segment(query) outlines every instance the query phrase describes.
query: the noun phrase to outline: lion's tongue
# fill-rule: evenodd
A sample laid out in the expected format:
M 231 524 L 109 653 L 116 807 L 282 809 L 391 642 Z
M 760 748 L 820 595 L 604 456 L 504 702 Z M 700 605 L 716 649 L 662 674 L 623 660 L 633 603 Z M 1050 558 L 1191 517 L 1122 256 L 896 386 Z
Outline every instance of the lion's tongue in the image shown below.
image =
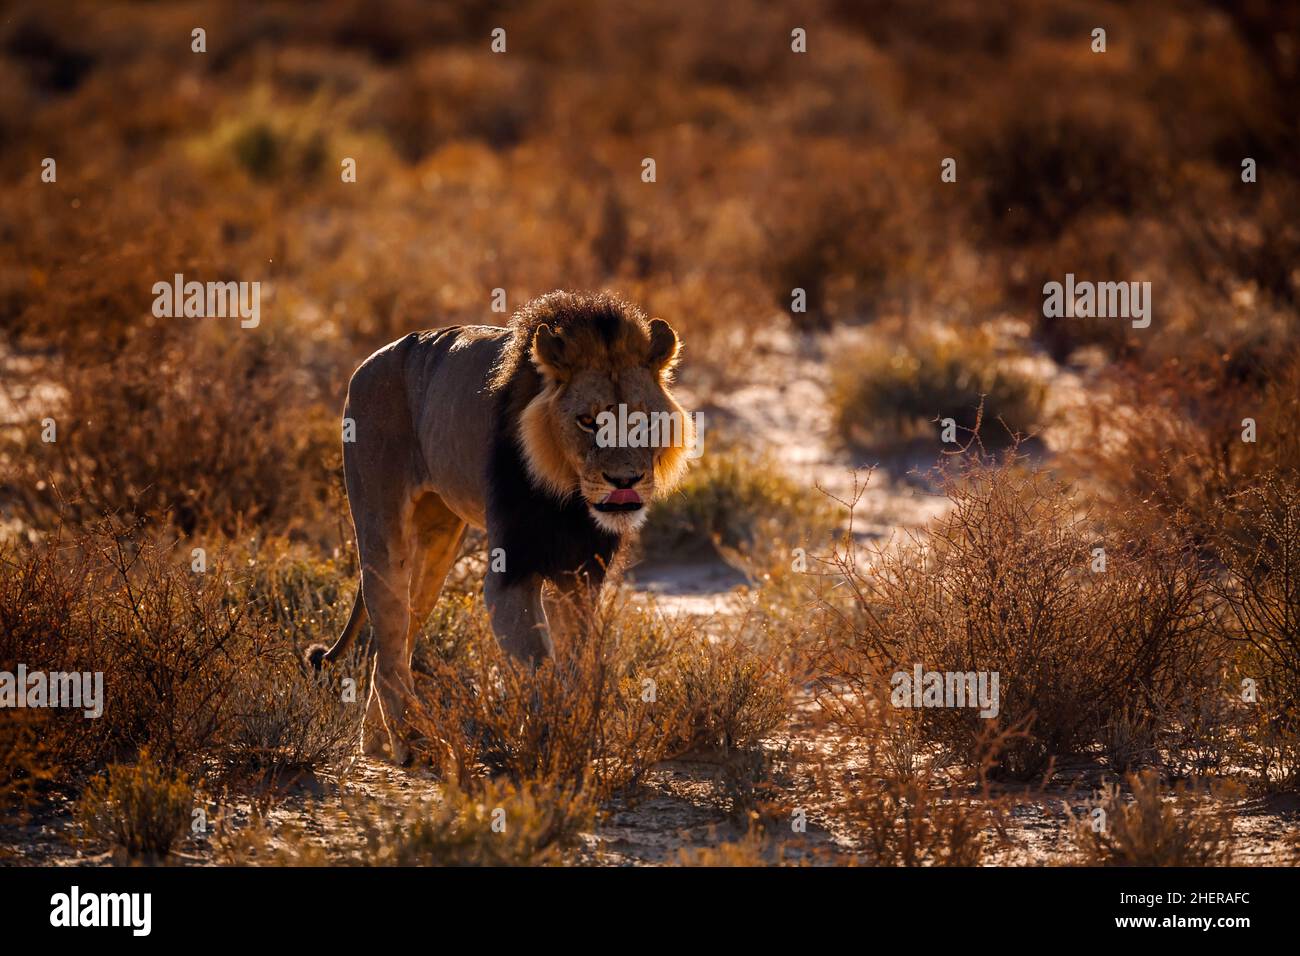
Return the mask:
M 635 490 L 629 489 L 619 489 L 612 492 L 605 498 L 603 503 L 615 505 L 630 504 L 637 504 L 641 503 L 641 499 L 639 495 Z

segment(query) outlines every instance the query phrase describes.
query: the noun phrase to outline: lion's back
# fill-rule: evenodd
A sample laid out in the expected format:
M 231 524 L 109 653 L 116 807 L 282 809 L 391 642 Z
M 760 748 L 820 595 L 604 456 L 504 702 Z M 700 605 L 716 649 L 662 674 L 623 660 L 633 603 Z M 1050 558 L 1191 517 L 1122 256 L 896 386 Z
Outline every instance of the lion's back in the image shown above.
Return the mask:
M 354 437 L 352 448 L 346 442 L 348 424 L 345 420 L 345 466 L 380 464 L 390 488 L 427 489 L 437 493 L 466 520 L 479 526 L 483 520 L 483 491 L 494 424 L 494 402 L 488 384 L 510 334 L 508 329 L 489 326 L 453 326 L 412 333 L 377 350 L 360 365 L 350 380 L 345 417 L 351 418 Z

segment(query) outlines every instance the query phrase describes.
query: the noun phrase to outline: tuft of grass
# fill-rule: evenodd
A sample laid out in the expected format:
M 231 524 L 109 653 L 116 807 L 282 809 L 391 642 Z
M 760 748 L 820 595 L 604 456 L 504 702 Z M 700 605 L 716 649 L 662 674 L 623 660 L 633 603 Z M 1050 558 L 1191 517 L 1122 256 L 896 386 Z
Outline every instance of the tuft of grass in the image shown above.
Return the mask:
M 785 863 L 779 846 L 774 846 L 774 842 L 765 838 L 760 829 L 756 828 L 739 839 L 726 841 L 713 846 L 699 847 L 679 850 L 676 857 L 676 865 L 709 868 L 752 867 Z
M 740 551 L 765 552 L 823 539 L 835 525 L 835 513 L 823 496 L 786 476 L 778 462 L 735 449 L 710 451 L 695 462 L 674 495 L 654 505 L 640 539 L 647 557 L 661 558 Z
M 594 826 L 595 808 L 590 794 L 554 786 L 552 782 L 516 784 L 508 781 L 488 781 L 468 792 L 449 785 L 437 801 L 413 803 L 397 819 L 359 803 L 350 813 L 360 830 L 365 844 L 356 862 L 368 866 L 535 866 L 561 864 L 582 833 Z
M 1149 770 L 1124 777 L 1132 799 L 1126 800 L 1117 784 L 1107 786 L 1084 817 L 1074 819 L 1073 828 L 1083 864 L 1098 866 L 1176 866 L 1199 867 L 1231 864 L 1233 857 L 1233 818 L 1230 808 L 1223 804 L 1231 799 L 1234 792 L 1223 784 L 1203 792 L 1182 781 L 1169 791 L 1162 788 L 1158 771 Z
M 556 788 L 551 781 L 478 780 L 468 789 L 449 781 L 434 795 L 412 799 L 408 790 L 386 783 L 366 795 L 347 794 L 338 807 L 313 806 L 313 817 L 328 813 L 337 821 L 327 842 L 298 826 L 271 828 L 264 817 L 251 826 L 220 833 L 218 846 L 221 862 L 233 865 L 304 866 L 554 866 L 569 862 L 583 834 L 594 828 L 597 812 L 591 793 Z
M 78 805 L 77 816 L 86 835 L 125 853 L 131 860 L 164 858 L 183 837 L 190 824 L 194 800 L 193 790 L 182 774 L 169 772 L 151 758 L 148 751 L 142 751 L 135 765 L 114 764 L 109 767 L 105 775 L 95 778 L 85 790 Z
M 21 819 L 28 808 L 37 801 L 42 786 L 56 776 L 53 756 L 45 738 L 46 731 L 38 715 L 24 710 L 6 713 L 4 720 L 0 721 L 0 824 L 14 818 Z
M 965 433 L 981 424 L 980 437 L 985 444 L 1003 444 L 1015 434 L 1026 434 L 1042 422 L 1045 385 L 1023 366 L 1023 362 L 999 352 L 994 335 L 986 330 L 955 330 L 934 327 L 896 337 L 878 334 L 840 356 L 833 367 L 831 399 L 839 433 L 848 444 L 859 447 L 887 446 L 925 435 L 936 435 L 937 420 L 952 418 Z
M 297 108 L 274 104 L 268 91 L 258 88 L 233 118 L 218 123 L 204 136 L 195 138 L 188 147 L 196 160 L 210 168 L 235 167 L 255 181 L 267 183 L 282 182 L 286 189 L 294 183 L 319 177 L 331 155 L 330 130 L 330 106 L 324 98 L 318 97 Z

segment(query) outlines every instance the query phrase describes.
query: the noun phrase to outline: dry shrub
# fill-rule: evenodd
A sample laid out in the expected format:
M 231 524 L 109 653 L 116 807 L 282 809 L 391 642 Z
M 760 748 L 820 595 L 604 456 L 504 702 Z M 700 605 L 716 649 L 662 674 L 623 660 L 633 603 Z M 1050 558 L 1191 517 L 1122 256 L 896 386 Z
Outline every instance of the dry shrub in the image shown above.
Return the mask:
M 78 773 L 148 749 L 157 764 L 194 772 L 214 758 L 230 772 L 254 769 L 278 777 L 332 761 L 343 754 L 354 738 L 361 707 L 342 703 L 336 686 L 319 684 L 302 670 L 295 645 L 256 612 L 245 583 L 214 553 L 205 572 L 197 573 L 165 543 L 147 536 L 134 537 L 119 525 L 106 525 L 93 532 L 67 532 L 40 545 L 0 558 L 0 666 L 11 671 L 21 661 L 31 670 L 104 672 L 104 709 L 99 719 L 85 719 L 79 711 L 53 711 L 45 722 L 47 742 L 61 782 L 73 781 Z
M 1182 778 L 1224 772 L 1240 765 L 1243 726 L 1248 724 L 1251 714 L 1241 699 L 1241 684 L 1232 673 L 1233 660 L 1229 649 L 1220 645 L 1207 663 L 1203 679 L 1191 681 L 1184 694 L 1172 702 L 1164 712 L 1159 712 L 1148 718 L 1155 726 L 1162 748 L 1160 765 L 1171 778 Z M 1119 769 L 1119 764 L 1112 760 L 1112 767 Z
M 1239 537 L 1223 537 L 1218 553 L 1230 577 L 1223 594 L 1230 613 L 1234 637 L 1247 644 L 1265 667 L 1262 684 L 1267 697 L 1294 702 L 1300 695 L 1300 474 L 1268 473 L 1242 495 L 1238 506 L 1247 518 L 1241 522 Z
M 883 656 L 863 655 L 852 639 L 825 627 L 816 690 L 818 736 L 824 747 L 822 759 L 812 767 L 813 782 L 825 805 L 829 824 L 874 866 L 978 866 L 1005 837 L 1006 802 L 990 791 L 989 775 L 1001 754 L 1024 736 L 1023 727 L 1004 730 L 990 724 L 969 744 L 973 757 L 968 766 L 953 768 L 951 756 L 928 735 L 922 711 L 890 706 Z
M 364 122 L 377 126 L 405 160 L 415 162 L 449 141 L 478 138 L 497 150 L 511 147 L 527 136 L 544 109 L 544 86 L 532 65 L 513 57 L 495 56 L 484 47 L 480 52 L 441 51 L 423 56 L 379 81 L 361 113 Z
M 1157 176 L 1162 152 L 1152 147 L 1155 134 L 1150 119 L 1140 110 L 1118 108 L 1114 98 L 1084 95 L 1060 101 L 1024 101 L 969 125 L 964 146 L 979 179 L 984 208 L 981 218 L 992 237 L 1017 244 L 1053 239 L 1082 216 L 1102 210 L 1132 215 L 1147 201 L 1151 180 Z
M 399 62 L 430 46 L 456 42 L 465 43 L 489 33 L 493 7 L 474 4 L 429 4 L 414 0 L 344 0 L 319 9 L 297 21 L 304 37 L 314 41 L 358 50 L 379 63 Z M 278 19 L 279 13 L 268 9 L 266 15 Z
M 1126 704 L 1110 715 L 1101 728 L 1099 742 L 1111 768 L 1117 772 L 1126 773 L 1139 767 L 1150 765 L 1160 760 L 1160 728 L 1157 721 L 1149 714 Z
M 875 780 L 856 783 L 837 811 L 849 820 L 854 834 L 868 854 L 873 866 L 979 866 L 994 843 L 987 832 L 997 823 L 996 804 L 970 796 L 961 789 L 938 785 L 927 779 L 922 778 L 912 781 Z
M 125 853 L 131 860 L 164 858 L 189 828 L 195 795 L 184 775 L 168 771 L 151 759 L 147 750 L 141 753 L 135 765 L 114 764 L 109 767 L 105 775 L 95 778 L 85 790 L 78 805 L 77 816 L 86 835 Z
M 741 643 L 730 640 L 715 643 L 697 638 L 681 642 L 684 646 L 677 648 L 660 681 L 660 692 L 683 710 L 686 720 L 681 726 L 682 735 L 675 741 L 672 750 L 681 752 L 715 748 L 724 752 L 753 749 L 763 737 L 783 723 L 789 711 L 789 681 L 774 668 L 772 661 L 753 652 Z
M 418 715 L 413 722 L 445 774 L 467 788 L 486 771 L 504 775 L 518 783 L 550 781 L 557 787 L 586 789 L 602 799 L 635 787 L 658 761 L 694 748 L 749 749 L 786 718 L 788 679 L 752 653 L 733 643 L 712 644 L 688 624 L 665 625 L 650 612 L 630 606 L 623 595 L 611 594 L 590 613 L 587 636 L 581 642 L 557 641 L 557 655 L 532 672 L 520 667 L 502 653 L 490 631 L 481 604 L 468 598 L 459 629 L 433 631 L 444 635 L 441 647 L 417 652 Z
M 1213 634 L 1204 608 L 1209 586 L 1203 566 L 1175 544 L 1134 540 L 1096 526 L 1072 491 L 1044 473 L 1021 469 L 1014 455 L 998 465 L 972 459 L 943 478 L 952 509 L 900 543 L 877 547 L 864 565 L 848 550 L 835 559 L 858 604 L 849 636 L 833 635 L 824 643 L 822 669 L 832 683 L 842 683 L 876 701 L 890 693 L 889 674 L 921 665 L 925 671 L 999 674 L 999 726 L 1027 730 L 998 751 L 994 771 L 1024 780 L 1042 772 L 1053 758 L 1078 753 L 1092 745 L 1121 708 L 1157 709 L 1192 692 L 1212 655 Z M 923 735 L 969 766 L 976 765 L 989 722 L 973 707 L 926 707 L 919 714 Z M 1105 571 L 1093 571 L 1096 547 L 1105 547 Z
M 716 799 L 732 823 L 751 827 L 788 826 L 797 801 L 792 789 L 805 755 L 805 748 L 787 737 L 783 746 L 775 747 L 762 746 L 710 754 Z M 780 723 L 785 723 L 787 717 L 783 714 Z
M 1112 510 L 1129 510 L 1151 533 L 1172 524 L 1184 531 L 1209 552 L 1214 550 L 1213 539 L 1224 534 L 1251 536 L 1250 528 L 1237 525 L 1259 520 L 1243 508 L 1242 497 L 1266 471 L 1300 469 L 1300 430 L 1293 407 L 1300 380 L 1300 358 L 1289 347 L 1274 355 L 1267 368 L 1197 363 L 1190 369 L 1183 363 L 1144 373 L 1130 369 L 1112 376 L 1097 393 L 1071 470 L 1094 482 L 1097 494 Z M 1256 421 L 1257 441 L 1243 442 L 1243 419 Z M 1260 374 L 1264 383 L 1251 381 Z
M 82 647 L 104 673 L 108 705 L 94 727 L 94 737 L 87 740 L 91 757 L 134 753 L 147 748 L 161 765 L 195 769 L 207 750 L 219 741 L 240 676 L 264 664 L 259 658 L 255 626 L 246 609 L 227 601 L 223 567 L 210 565 L 204 574 L 194 573 L 154 542 L 136 543 L 120 533 L 84 540 L 90 572 L 98 581 L 81 609 L 86 631 L 69 635 L 71 645 Z
M 632 785 L 680 739 L 681 705 L 654 692 L 653 664 L 667 659 L 673 638 L 644 613 L 626 607 L 615 595 L 590 612 L 589 633 L 582 642 L 557 641 L 557 655 L 533 671 L 515 664 L 497 645 L 480 602 L 473 603 L 469 632 L 442 646 L 449 656 L 424 651 L 416 681 L 418 700 L 413 723 L 446 776 L 466 788 L 487 769 L 503 774 L 518 783 L 550 781 L 559 788 L 590 789 L 604 797 Z
M 1234 738 L 1230 752 L 1236 763 L 1252 772 L 1257 785 L 1266 790 L 1295 791 L 1300 784 L 1300 713 L 1294 704 L 1266 700 L 1233 725 L 1240 729 L 1240 736 Z
M 1083 864 L 1094 866 L 1167 866 L 1200 867 L 1231 864 L 1233 856 L 1233 819 L 1231 807 L 1223 804 L 1232 800 L 1235 792 L 1224 784 L 1201 790 L 1189 782 L 1181 782 L 1168 791 L 1162 787 L 1159 772 L 1152 770 L 1126 775 L 1125 782 L 1132 798 L 1126 801 L 1118 785 L 1107 785 L 1093 804 L 1093 812 L 1074 820 L 1073 828 Z M 1095 815 L 1098 808 L 1104 816 Z
M 1177 251 L 1187 258 L 1189 265 L 1207 277 L 1218 295 L 1231 295 L 1244 288 L 1258 292 L 1262 304 L 1271 301 L 1288 310 L 1292 317 L 1300 299 L 1300 286 L 1293 266 L 1300 251 L 1300 232 L 1293 213 L 1300 198 L 1300 185 L 1283 179 L 1268 190 L 1250 191 L 1233 199 L 1246 201 L 1244 209 L 1221 194 L 1222 184 L 1212 181 L 1188 194 L 1188 202 L 1175 218 L 1183 246 Z M 1223 215 L 1223 206 L 1227 206 L 1238 215 Z
M 354 751 L 360 735 L 365 685 L 358 684 L 355 701 L 346 701 L 338 681 L 318 680 L 304 671 L 295 657 L 281 654 L 244 673 L 228 702 L 229 715 L 220 741 L 220 760 L 234 774 L 258 773 L 264 781 L 281 787 L 313 769 L 337 765 Z
M 46 741 L 62 779 L 85 763 L 93 766 L 111 758 L 130 755 L 125 749 L 118 751 L 126 731 L 118 721 L 124 709 L 114 706 L 116 688 L 110 671 L 105 637 L 111 573 L 102 554 L 92 554 L 76 544 L 76 536 L 70 533 L 36 548 L 7 551 L 0 562 L 0 668 L 13 673 L 21 662 L 31 671 L 104 672 L 104 714 L 97 720 L 86 720 L 80 710 L 49 710 L 45 720 Z M 137 671 L 133 679 L 144 680 L 146 675 Z
M 40 715 L 31 711 L 16 711 L 6 714 L 0 725 L 0 823 L 9 822 L 11 818 L 21 819 L 28 808 L 37 801 L 42 787 L 55 776 L 55 770 L 51 765 L 51 757 Z
M 1226 635 L 1245 649 L 1239 664 L 1240 677 L 1254 680 L 1259 708 L 1251 720 L 1250 745 L 1244 748 L 1248 760 L 1255 764 L 1264 783 L 1293 787 L 1300 779 L 1300 658 L 1300 475 L 1294 472 L 1269 471 L 1241 494 L 1236 502 L 1237 520 L 1218 540 L 1218 553 L 1226 571 L 1218 589 L 1225 609 L 1223 617 Z
M 779 139 L 772 146 L 771 164 L 761 184 L 764 195 L 757 201 L 765 240 L 762 273 L 776 307 L 790 311 L 795 288 L 805 291 L 805 311 L 791 313 L 792 320 L 801 327 L 819 328 L 872 315 L 903 287 L 921 255 L 915 223 L 919 214 L 912 197 L 929 195 L 912 177 L 918 167 L 905 163 L 892 163 L 866 149 L 849 149 L 841 142 L 813 138 L 783 149 Z
M 979 741 L 980 755 L 976 764 L 964 772 L 951 773 L 944 755 L 922 737 L 920 722 L 914 713 L 892 708 L 840 686 L 818 694 L 822 722 L 830 734 L 829 752 L 813 771 L 814 781 L 828 808 L 826 812 L 833 828 L 839 829 L 857 851 L 865 853 L 871 866 L 975 866 L 985 862 L 986 855 L 1005 838 L 1006 803 L 991 794 L 986 776 L 998 752 L 1017 736 L 1013 733 L 986 732 Z
M 286 528 L 318 515 L 327 499 L 337 440 L 335 418 L 303 398 L 304 383 L 278 363 L 282 361 L 265 338 L 245 336 L 223 348 L 209 341 L 129 348 L 108 365 L 65 366 L 59 385 L 67 397 L 66 406 L 52 413 L 58 428 L 56 442 L 43 443 L 36 421 L 28 427 L 24 445 L 9 450 L 23 461 L 23 485 L 47 490 L 34 501 L 29 521 L 48 525 L 53 510 L 64 520 L 89 520 L 104 513 L 171 522 L 186 535 L 200 531 L 234 533 L 244 524 Z
M 1016 434 L 1027 434 L 1043 421 L 1043 405 L 1046 389 L 1041 379 L 1023 366 L 1026 360 L 999 347 L 998 337 L 991 329 L 963 330 L 930 326 L 921 331 L 910 325 L 900 336 L 879 332 L 837 358 L 833 371 L 832 402 L 840 435 L 851 445 L 863 447 L 887 446 L 926 434 L 933 435 L 937 420 L 951 417 L 961 429 L 974 430 L 981 420 L 1003 424 L 983 430 L 984 440 L 1004 441 Z

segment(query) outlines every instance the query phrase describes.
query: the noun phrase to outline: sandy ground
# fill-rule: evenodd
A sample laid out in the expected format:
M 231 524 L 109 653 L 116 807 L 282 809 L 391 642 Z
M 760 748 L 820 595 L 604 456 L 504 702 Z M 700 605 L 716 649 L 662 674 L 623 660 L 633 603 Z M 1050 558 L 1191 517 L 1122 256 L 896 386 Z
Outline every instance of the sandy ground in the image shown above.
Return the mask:
M 635 798 L 607 805 L 595 830 L 585 836 L 574 862 L 590 865 L 675 865 L 689 852 L 746 838 L 744 811 L 733 812 L 721 755 L 666 761 L 655 770 Z M 270 833 L 293 832 L 310 842 L 325 847 L 348 837 L 340 798 L 343 793 L 382 805 L 438 797 L 439 783 L 426 769 L 398 769 L 384 763 L 357 756 L 345 769 L 342 777 L 311 778 L 289 787 L 267 816 Z M 1086 814 L 1086 801 L 1100 779 L 1096 767 L 1063 768 L 1047 791 L 1027 795 L 1015 787 L 996 788 L 993 793 L 1011 803 L 1003 838 L 988 830 L 991 848 L 986 865 L 1046 865 L 1069 862 L 1072 845 L 1068 830 L 1069 813 Z M 788 776 L 780 769 L 784 734 L 768 742 L 786 807 L 805 809 L 807 822 L 804 832 L 795 832 L 784 817 L 767 819 L 760 845 L 764 860 L 792 864 L 823 865 L 863 864 L 868 861 L 854 850 L 848 833 L 837 832 L 818 807 L 819 796 L 796 774 Z M 1233 805 L 1236 865 L 1300 865 L 1300 797 L 1249 798 Z M 84 866 L 114 863 L 112 854 L 78 846 L 70 805 L 65 802 L 48 807 L 26 825 L 0 827 L 0 865 Z M 219 856 L 212 838 L 189 838 L 168 862 L 178 865 L 211 865 Z M 236 802 L 224 810 L 235 829 L 250 825 L 254 815 L 249 802 Z M 808 744 L 807 732 L 797 721 L 788 733 Z

